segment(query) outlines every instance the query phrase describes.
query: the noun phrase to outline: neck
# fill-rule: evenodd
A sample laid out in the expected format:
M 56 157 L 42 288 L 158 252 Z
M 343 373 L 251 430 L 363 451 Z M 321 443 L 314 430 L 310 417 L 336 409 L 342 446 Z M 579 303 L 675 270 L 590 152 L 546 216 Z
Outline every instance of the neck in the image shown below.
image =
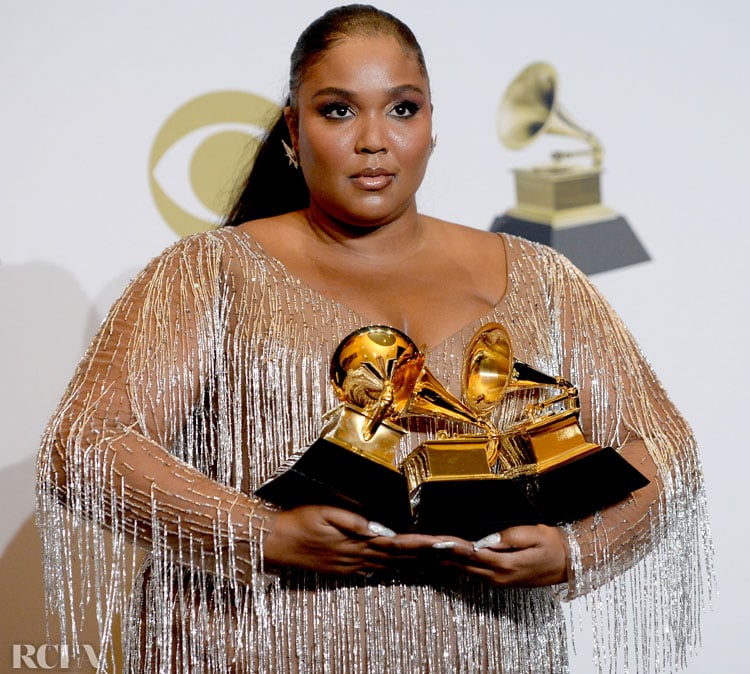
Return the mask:
M 328 246 L 363 256 L 378 256 L 385 253 L 391 261 L 401 253 L 412 252 L 419 248 L 425 239 L 425 219 L 417 213 L 415 204 L 398 217 L 382 223 L 352 224 L 341 221 L 325 213 L 312 204 L 309 208 L 301 212 L 311 232 L 317 241 Z

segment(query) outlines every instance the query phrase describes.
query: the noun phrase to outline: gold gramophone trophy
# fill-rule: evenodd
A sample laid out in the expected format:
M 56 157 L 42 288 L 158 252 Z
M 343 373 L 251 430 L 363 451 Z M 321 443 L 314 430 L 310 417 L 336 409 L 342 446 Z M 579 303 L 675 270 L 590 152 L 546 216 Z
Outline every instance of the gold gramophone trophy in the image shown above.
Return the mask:
M 580 409 L 577 388 L 561 377 L 552 377 L 514 359 L 509 334 L 500 324 L 488 324 L 477 332 L 467 350 L 464 363 L 463 399 L 475 416 L 474 424 L 483 426 L 482 433 L 446 435 L 424 442 L 403 461 L 402 468 L 407 480 L 415 529 L 425 533 L 458 535 L 471 540 L 513 525 L 545 523 L 552 525 L 574 520 L 621 500 L 634 490 L 646 485 L 649 481 L 612 448 L 604 448 L 585 439 L 578 421 Z M 510 395 L 527 392 L 533 389 L 553 394 L 528 403 L 521 417 L 501 430 L 486 420 Z
M 284 507 L 313 503 L 335 505 L 353 510 L 398 530 L 412 529 L 412 518 L 406 481 L 397 462 L 396 453 L 400 441 L 406 430 L 397 424 L 398 419 L 407 416 L 436 416 L 473 424 L 473 413 L 451 396 L 424 366 L 425 357 L 408 336 L 390 326 L 374 325 L 357 330 L 344 338 L 335 351 L 331 361 L 330 380 L 341 404 L 325 417 L 321 435 L 295 462 L 256 490 L 257 495 Z
M 545 134 L 565 136 L 582 141 L 589 147 L 579 150 L 553 152 L 550 163 L 529 168 L 514 169 L 517 205 L 495 220 L 491 230 L 511 233 L 552 246 L 567 256 L 586 273 L 590 274 L 649 260 L 648 255 L 624 217 L 601 203 L 602 145 L 594 134 L 580 127 L 559 103 L 557 74 L 552 66 L 546 63 L 533 63 L 524 69 L 510 84 L 502 97 L 497 113 L 497 133 L 502 144 L 514 151 L 523 148 Z M 572 162 L 575 157 L 590 157 L 591 165 Z
M 578 423 L 578 396 L 576 388 L 562 378 L 552 377 L 515 360 L 507 331 L 498 324 L 489 324 L 476 333 L 465 354 L 462 393 L 465 403 L 454 397 L 425 366 L 425 356 L 405 334 L 389 326 L 369 326 L 351 333 L 338 346 L 331 361 L 331 383 L 342 403 L 327 416 L 320 436 L 295 462 L 257 489 L 257 495 L 286 508 L 304 504 L 329 504 L 353 510 L 400 531 L 414 530 L 474 539 L 515 524 L 558 523 L 573 520 L 617 501 L 648 481 L 615 451 L 586 441 Z M 406 430 L 398 421 L 417 416 L 476 427 L 476 432 L 451 434 L 443 432 L 419 445 L 399 466 L 396 451 Z M 522 416 L 503 429 L 497 427 L 488 419 L 509 394 L 533 390 L 556 390 L 556 394 L 528 403 Z

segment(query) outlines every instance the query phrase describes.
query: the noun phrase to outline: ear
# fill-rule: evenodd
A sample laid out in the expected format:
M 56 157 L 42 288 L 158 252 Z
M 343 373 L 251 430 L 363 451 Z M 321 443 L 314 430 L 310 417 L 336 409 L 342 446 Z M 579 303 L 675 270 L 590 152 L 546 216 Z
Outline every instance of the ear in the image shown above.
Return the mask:
M 298 126 L 297 115 L 291 106 L 285 106 L 283 113 L 286 124 L 289 131 L 293 149 L 297 152 L 298 150 Z

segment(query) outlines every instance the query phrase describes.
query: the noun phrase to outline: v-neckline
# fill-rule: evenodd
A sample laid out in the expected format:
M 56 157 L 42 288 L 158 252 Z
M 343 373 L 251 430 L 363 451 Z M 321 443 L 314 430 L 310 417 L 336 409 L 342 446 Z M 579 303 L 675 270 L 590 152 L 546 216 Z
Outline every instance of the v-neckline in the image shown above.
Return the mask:
M 229 228 L 237 236 L 243 236 L 250 240 L 256 249 L 268 260 L 281 270 L 283 274 L 297 285 L 302 287 L 322 300 L 337 307 L 363 322 L 361 327 L 372 325 L 382 324 L 382 322 L 370 318 L 363 313 L 340 301 L 312 285 L 295 273 L 291 271 L 283 261 L 275 255 L 269 252 L 261 242 L 250 232 L 245 229 Z M 475 331 L 493 315 L 494 315 L 505 301 L 508 295 L 511 273 L 512 261 L 509 251 L 507 238 L 501 233 L 496 233 L 502 240 L 503 254 L 505 258 L 506 280 L 503 292 L 496 302 L 484 313 L 470 320 L 448 335 L 433 345 L 417 345 L 427 353 L 436 351 L 472 327 Z

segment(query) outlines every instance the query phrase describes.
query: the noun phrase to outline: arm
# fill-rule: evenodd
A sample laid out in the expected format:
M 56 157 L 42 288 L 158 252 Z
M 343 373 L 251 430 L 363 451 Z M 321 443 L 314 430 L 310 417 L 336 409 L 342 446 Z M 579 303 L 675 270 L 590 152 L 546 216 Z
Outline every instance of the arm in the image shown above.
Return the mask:
M 281 514 L 251 496 L 244 450 L 236 448 L 248 440 L 242 424 L 247 412 L 234 410 L 231 423 L 217 422 L 228 405 L 243 405 L 241 389 L 231 368 L 231 292 L 220 243 L 209 237 L 198 237 L 179 243 L 147 267 L 119 300 L 85 356 L 47 432 L 39 459 L 39 492 L 46 548 L 75 555 L 66 539 L 62 505 L 77 521 L 92 520 L 158 554 L 197 569 L 249 582 L 262 563 L 261 547 L 273 566 L 297 565 L 320 571 L 351 573 L 395 563 L 404 552 L 433 542 L 414 537 L 383 537 L 372 532 L 366 519 L 335 509 L 306 508 Z M 268 532 L 278 517 L 272 537 Z
M 550 584 L 566 580 L 569 598 L 589 592 L 628 570 L 651 551 L 666 569 L 671 564 L 677 572 L 670 577 L 676 596 L 693 581 L 710 554 L 701 471 L 691 431 L 670 401 L 627 329 L 588 280 L 565 260 L 543 248 L 526 252 L 534 258 L 534 271 L 542 280 L 539 286 L 545 289 L 513 309 L 531 318 L 526 328 L 520 327 L 519 339 L 541 355 L 540 369 L 559 373 L 576 384 L 581 394 L 581 425 L 589 438 L 604 446 L 613 446 L 652 481 L 624 501 L 583 520 L 561 528 L 537 527 L 515 527 L 477 551 L 466 545 L 458 546 L 470 571 L 478 573 L 499 584 L 528 585 Z
M 672 402 L 626 326 L 583 274 L 564 260 L 560 262 L 569 279 L 560 290 L 563 298 L 561 317 L 562 332 L 565 337 L 565 366 L 581 392 L 581 421 L 584 431 L 601 445 L 614 447 L 649 479 L 650 483 L 620 503 L 567 527 L 566 534 L 570 552 L 568 575 L 568 595 L 572 597 L 592 591 L 624 572 L 652 552 L 666 566 L 673 565 L 675 588 L 691 581 L 684 575 L 691 563 L 696 565 L 710 545 L 703 489 L 703 478 L 692 431 Z
M 213 469 L 184 435 L 205 394 L 211 395 L 223 374 L 213 352 L 221 345 L 223 325 L 217 318 L 227 300 L 219 291 L 222 284 L 221 249 L 211 238 L 198 238 L 180 242 L 151 263 L 117 302 L 86 353 L 46 433 L 38 462 L 40 511 L 49 515 L 42 530 L 48 548 L 66 552 L 62 516 L 55 503 L 63 503 L 74 520 L 94 520 L 152 549 L 163 547 L 175 559 L 188 563 L 195 561 L 215 572 L 228 574 L 227 564 L 246 565 L 250 559 L 250 546 L 257 541 L 271 514 L 260 502 L 240 492 L 236 469 Z M 181 444 L 180 456 L 171 452 Z

